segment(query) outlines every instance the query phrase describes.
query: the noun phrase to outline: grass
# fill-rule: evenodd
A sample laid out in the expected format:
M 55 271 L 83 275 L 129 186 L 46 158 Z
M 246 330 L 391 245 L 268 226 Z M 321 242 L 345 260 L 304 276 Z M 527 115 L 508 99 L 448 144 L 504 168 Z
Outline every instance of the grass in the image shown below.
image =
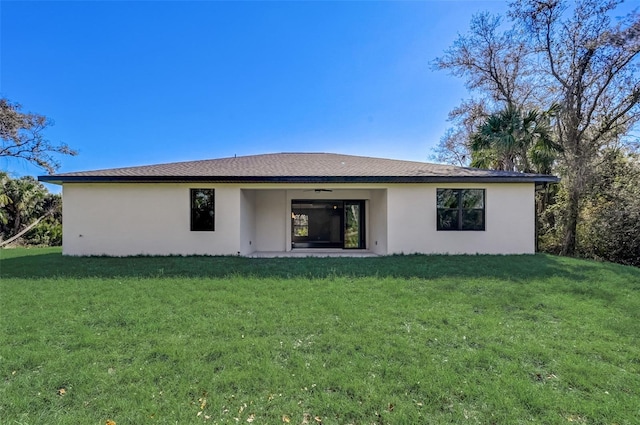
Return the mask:
M 640 269 L 550 256 L 398 256 L 374 258 L 303 258 L 249 259 L 238 257 L 63 258 L 58 249 L 0 250 L 0 424 L 106 424 L 195 424 L 199 423 L 316 424 L 636 424 L 640 415 Z

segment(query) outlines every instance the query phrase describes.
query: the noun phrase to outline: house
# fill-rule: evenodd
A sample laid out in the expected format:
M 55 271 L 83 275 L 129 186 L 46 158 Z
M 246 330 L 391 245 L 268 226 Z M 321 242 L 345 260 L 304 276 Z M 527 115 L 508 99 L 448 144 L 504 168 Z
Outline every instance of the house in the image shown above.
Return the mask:
M 67 255 L 239 255 L 335 250 L 362 250 L 380 255 L 405 253 L 528 254 L 535 252 L 535 190 L 542 185 L 559 181 L 555 176 L 486 170 L 418 162 L 325 153 L 280 153 L 91 171 L 64 173 L 38 177 L 40 181 L 63 185 L 63 253 Z

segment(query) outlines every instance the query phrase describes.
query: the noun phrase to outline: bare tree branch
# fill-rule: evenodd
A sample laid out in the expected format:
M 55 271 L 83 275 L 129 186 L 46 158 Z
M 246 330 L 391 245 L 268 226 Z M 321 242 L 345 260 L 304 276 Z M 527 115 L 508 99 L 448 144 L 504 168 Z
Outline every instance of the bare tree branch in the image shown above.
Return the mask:
M 76 156 L 77 152 L 64 143 L 54 143 L 43 137 L 43 130 L 54 124 L 46 117 L 41 115 L 21 112 L 21 106 L 4 98 L 0 98 L 0 157 L 10 157 L 23 159 L 51 173 L 58 169 L 60 165 L 56 155 L 65 155 Z

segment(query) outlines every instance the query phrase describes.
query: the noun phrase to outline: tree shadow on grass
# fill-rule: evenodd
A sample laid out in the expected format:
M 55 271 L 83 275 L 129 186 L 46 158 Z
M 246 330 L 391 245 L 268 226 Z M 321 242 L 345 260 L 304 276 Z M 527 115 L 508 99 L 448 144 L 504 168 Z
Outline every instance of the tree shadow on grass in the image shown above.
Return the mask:
M 382 277 L 436 279 L 440 278 L 483 279 L 496 279 L 527 283 L 533 279 L 568 278 L 575 282 L 592 281 L 602 274 L 619 279 L 635 281 L 640 289 L 640 270 L 632 267 L 546 255 L 401 255 L 359 258 L 312 258 L 251 258 L 227 256 L 194 256 L 186 257 L 176 256 L 162 257 L 144 256 L 117 258 L 111 257 L 69 257 L 43 250 L 41 254 L 35 250 L 25 255 L 3 255 L 0 261 L 0 277 L 5 278 L 36 279 L 41 278 L 118 278 L 127 277 L 144 278 L 175 277 L 198 278 L 224 278 L 237 276 L 263 278 L 328 278 L 341 276 L 354 277 Z

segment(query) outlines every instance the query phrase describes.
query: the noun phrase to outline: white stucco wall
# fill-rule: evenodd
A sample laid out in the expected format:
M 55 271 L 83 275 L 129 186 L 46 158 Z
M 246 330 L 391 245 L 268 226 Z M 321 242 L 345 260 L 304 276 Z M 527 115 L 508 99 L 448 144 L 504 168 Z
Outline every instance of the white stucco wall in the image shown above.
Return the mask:
M 508 184 L 440 184 L 418 185 L 395 185 L 388 187 L 387 196 L 388 254 L 412 253 L 487 254 L 519 254 L 535 252 L 535 236 L 534 183 Z M 485 189 L 485 231 L 436 231 L 436 188 L 474 188 Z
M 268 189 L 268 190 L 255 190 L 256 208 L 256 250 L 270 252 L 284 252 L 286 248 L 287 225 L 289 221 L 290 213 L 290 204 L 287 208 L 286 195 L 286 190 Z
M 369 238 L 367 241 L 367 245 L 370 250 L 379 255 L 383 255 L 387 254 L 387 189 L 371 190 L 371 198 L 368 207 L 368 214 L 369 220 L 367 224 Z
M 67 255 L 99 255 L 122 256 L 143 254 L 148 255 L 192 254 L 215 255 L 236 255 L 240 250 L 240 188 L 233 186 L 202 184 L 67 184 L 63 188 L 63 253 Z M 190 232 L 190 188 L 215 188 L 215 232 Z
M 443 253 L 492 254 L 533 253 L 535 249 L 534 204 L 534 184 L 382 184 L 337 185 L 330 187 L 331 192 L 317 192 L 302 185 L 182 184 L 94 184 L 66 183 L 63 189 L 63 252 L 67 255 L 191 255 L 245 255 L 255 251 L 272 251 L 281 252 L 291 250 L 291 200 L 296 199 L 334 199 L 366 201 L 366 241 L 368 249 L 378 254 Z M 486 231 L 436 231 L 436 188 L 480 188 L 486 190 Z M 190 232 L 190 188 L 215 188 L 215 232 Z
M 240 190 L 240 249 L 239 251 L 241 255 L 246 255 L 255 251 L 256 229 L 256 195 L 254 190 Z

